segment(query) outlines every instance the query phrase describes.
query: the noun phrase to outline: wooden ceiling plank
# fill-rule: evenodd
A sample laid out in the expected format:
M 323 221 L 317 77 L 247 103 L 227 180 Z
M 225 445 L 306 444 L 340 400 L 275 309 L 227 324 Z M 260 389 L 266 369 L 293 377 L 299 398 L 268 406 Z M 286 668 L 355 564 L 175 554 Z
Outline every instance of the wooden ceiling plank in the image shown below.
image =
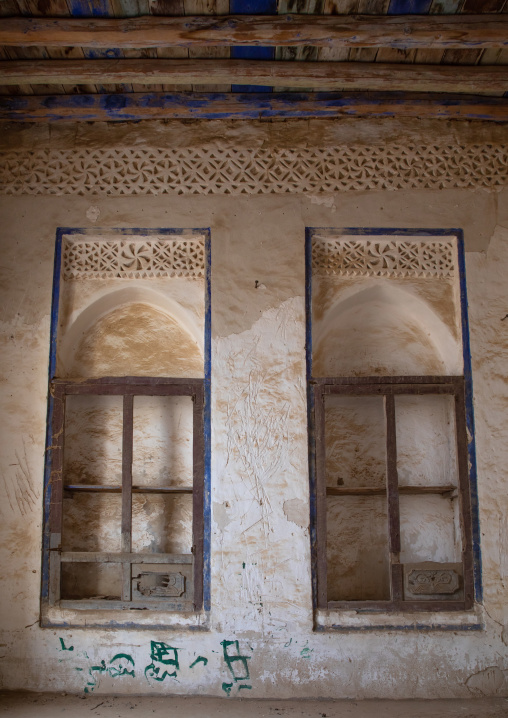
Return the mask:
M 257 119 L 301 117 L 407 117 L 472 120 L 508 121 L 508 99 L 472 96 L 457 97 L 437 94 L 409 93 L 349 93 L 285 94 L 275 93 L 215 94 L 201 93 L 173 94 L 155 93 L 143 94 L 133 93 L 129 95 L 92 95 L 76 97 L 65 95 L 49 97 L 0 97 L 0 121 L 44 122 L 73 121 L 127 121 L 150 119 Z
M 508 16 L 498 15 L 332 16 L 287 15 L 283 16 L 243 16 L 145 17 L 121 19 L 113 18 L 4 18 L 0 26 L 0 46 L 81 46 L 96 49 L 150 47 L 262 46 L 267 47 L 312 45 L 322 47 L 390 47 L 404 49 L 423 48 L 479 48 L 508 46 Z
M 200 15 L 227 15 L 229 12 L 229 0 L 184 0 L 184 13 L 187 16 Z M 189 58 L 230 58 L 230 48 L 224 47 L 211 47 L 209 48 L 189 48 Z M 225 84 L 218 84 L 206 89 L 206 91 L 213 92 L 231 92 L 231 85 Z M 205 91 L 204 87 L 200 85 L 192 85 L 192 91 L 197 92 Z
M 475 93 L 489 92 L 502 93 L 508 90 L 508 70 L 506 66 L 461 66 L 367 63 L 334 63 L 226 60 L 161 60 L 141 59 L 132 60 L 106 60 L 84 61 L 79 60 L 36 62 L 0 62 L 0 84 L 15 85 L 25 81 L 35 86 L 49 83 L 71 85 L 83 83 L 99 84 L 115 83 L 120 86 L 133 83 L 145 85 L 163 84 L 186 85 L 271 85 L 279 87 L 311 88 L 318 90 L 335 91 L 339 88 L 370 91 L 399 91 Z

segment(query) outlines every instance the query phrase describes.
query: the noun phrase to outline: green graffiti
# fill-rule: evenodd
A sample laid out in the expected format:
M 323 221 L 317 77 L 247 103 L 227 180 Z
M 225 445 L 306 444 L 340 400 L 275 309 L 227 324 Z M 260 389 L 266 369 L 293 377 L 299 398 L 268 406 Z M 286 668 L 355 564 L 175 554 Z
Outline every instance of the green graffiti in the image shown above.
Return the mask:
M 190 668 L 192 668 L 197 664 L 200 662 L 204 662 L 202 663 L 206 666 L 208 662 L 208 659 L 202 656 L 198 656 L 195 660 L 190 666 Z
M 314 649 L 311 649 L 307 647 L 305 647 L 301 650 L 300 654 L 302 657 L 307 659 L 310 658 L 312 653 Z
M 124 675 L 129 675 L 135 678 L 135 671 L 128 668 L 135 666 L 134 659 L 128 654 L 120 653 L 117 654 L 110 660 L 108 670 L 109 675 L 114 678 Z M 117 665 L 112 665 L 115 661 Z M 131 666 L 127 664 L 131 663 Z M 126 661 L 127 665 L 125 665 Z
M 284 647 L 288 647 L 290 646 L 292 642 L 292 638 L 290 638 L 289 642 L 285 643 L 284 646 Z
M 66 647 L 63 639 L 60 636 L 59 641 L 60 641 L 61 649 L 59 650 L 66 651 L 74 651 L 74 646 L 72 646 Z
M 252 689 L 252 686 L 250 685 L 244 684 L 240 684 L 238 687 L 239 692 L 242 689 Z
M 222 690 L 228 695 L 226 696 L 230 696 L 233 685 L 233 683 L 229 683 L 223 682 L 222 685 Z
M 250 678 L 249 670 L 247 661 L 251 658 L 240 654 L 239 644 L 239 640 L 231 641 L 227 641 L 225 640 L 220 643 L 223 647 L 223 656 L 227 666 L 235 682 L 246 680 Z M 243 667 L 243 675 L 236 675 L 235 670 L 239 661 L 241 665 L 240 673 Z M 228 650 L 232 646 L 234 646 L 236 650 L 236 654 L 231 655 Z
M 152 663 L 147 665 L 144 672 L 148 682 L 150 678 L 156 681 L 160 682 L 164 681 L 166 677 L 176 677 L 179 669 L 178 650 L 180 649 L 168 645 L 163 642 L 151 641 L 151 649 L 150 656 Z M 171 673 L 163 667 L 171 665 L 174 669 Z M 161 673 L 161 667 L 156 665 L 156 663 L 162 664 L 163 673 Z

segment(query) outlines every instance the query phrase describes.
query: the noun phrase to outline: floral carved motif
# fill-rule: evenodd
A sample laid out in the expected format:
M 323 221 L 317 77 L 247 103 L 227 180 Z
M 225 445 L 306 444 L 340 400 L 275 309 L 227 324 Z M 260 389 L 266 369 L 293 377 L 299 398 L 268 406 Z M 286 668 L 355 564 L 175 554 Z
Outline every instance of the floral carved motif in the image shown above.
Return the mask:
M 403 277 L 449 277 L 453 275 L 455 267 L 454 244 L 448 239 L 430 240 L 426 241 L 379 239 L 333 238 L 314 236 L 312 247 L 312 270 L 317 274 L 352 276 Z
M 65 279 L 96 278 L 136 278 L 159 277 L 204 277 L 205 267 L 205 246 L 203 237 L 183 238 L 169 238 L 160 236 L 150 237 L 141 237 L 133 236 L 110 239 L 86 237 L 82 238 L 66 235 L 64 239 L 63 260 L 63 275 Z
M 499 188 L 508 185 L 508 146 L 481 145 L 417 145 L 387 144 L 380 146 L 357 146 L 345 145 L 326 148 L 241 148 L 207 149 L 190 147 L 171 149 L 146 147 L 126 148 L 15 151 L 0 153 L 0 194 L 156 195 L 163 194 L 243 194 L 323 192 L 424 188 Z

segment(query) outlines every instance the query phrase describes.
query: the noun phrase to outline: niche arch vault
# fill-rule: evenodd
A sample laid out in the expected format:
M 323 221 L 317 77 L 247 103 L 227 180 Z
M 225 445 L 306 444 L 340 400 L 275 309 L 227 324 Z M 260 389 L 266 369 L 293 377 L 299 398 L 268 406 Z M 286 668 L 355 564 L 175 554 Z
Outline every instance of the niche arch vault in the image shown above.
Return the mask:
M 41 625 L 72 625 L 207 628 L 210 605 L 210 242 L 208 229 L 90 229 L 60 228 L 57 233 L 52 312 L 48 410 L 42 600 Z M 131 350 L 137 341 L 141 346 L 151 331 L 159 341 L 173 337 L 180 349 L 159 366 L 143 366 Z M 104 346 L 113 355 L 98 365 L 72 361 L 85 346 L 100 354 Z M 75 502 L 94 503 L 89 530 L 84 534 L 76 523 L 83 511 L 72 508 Z M 96 332 L 110 332 L 102 344 Z M 117 370 L 101 376 L 100 367 Z M 72 376 L 78 366 L 81 376 Z M 119 360 L 123 350 L 127 360 Z
M 481 598 L 481 576 L 470 365 L 462 233 L 458 230 L 364 229 L 307 228 L 306 243 L 307 362 L 314 617 L 316 630 L 369 630 L 380 627 L 481 629 L 477 608 Z M 435 461 L 427 459 L 434 451 Z

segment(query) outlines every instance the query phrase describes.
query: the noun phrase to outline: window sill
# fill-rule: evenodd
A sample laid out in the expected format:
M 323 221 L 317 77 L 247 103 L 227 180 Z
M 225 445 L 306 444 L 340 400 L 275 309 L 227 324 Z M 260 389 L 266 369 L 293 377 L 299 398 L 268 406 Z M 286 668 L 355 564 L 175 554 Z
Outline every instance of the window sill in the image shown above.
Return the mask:
M 344 609 L 319 609 L 314 612 L 314 631 L 361 631 L 394 630 L 409 631 L 413 630 L 476 631 L 484 629 L 483 607 L 476 603 L 471 611 L 416 612 L 412 613 L 384 612 L 370 610 Z
M 210 627 L 209 622 L 209 611 L 169 611 L 146 609 L 125 608 L 121 609 L 113 608 L 102 609 L 94 608 L 63 608 L 59 606 L 43 606 L 41 614 L 41 627 L 45 628 L 60 627 L 83 627 L 135 629 L 164 629 L 208 631 Z

